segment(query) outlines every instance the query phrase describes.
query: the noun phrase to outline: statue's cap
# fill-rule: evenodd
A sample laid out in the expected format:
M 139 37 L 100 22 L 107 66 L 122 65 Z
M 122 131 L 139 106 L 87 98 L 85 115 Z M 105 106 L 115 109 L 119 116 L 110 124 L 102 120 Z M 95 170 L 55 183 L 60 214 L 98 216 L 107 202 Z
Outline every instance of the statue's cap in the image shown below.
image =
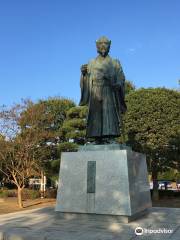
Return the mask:
M 97 41 L 96 39 L 96 43 L 106 42 L 110 44 L 111 44 L 111 40 L 110 40 L 105 36 L 100 37 Z

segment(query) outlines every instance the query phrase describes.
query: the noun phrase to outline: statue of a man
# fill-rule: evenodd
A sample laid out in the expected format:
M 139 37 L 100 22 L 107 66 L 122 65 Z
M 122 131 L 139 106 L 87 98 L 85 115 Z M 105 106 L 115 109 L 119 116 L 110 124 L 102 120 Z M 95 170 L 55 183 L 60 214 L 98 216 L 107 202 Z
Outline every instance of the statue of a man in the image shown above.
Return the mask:
M 120 134 L 122 123 L 122 115 L 126 110 L 126 105 L 124 100 L 125 90 L 125 77 L 121 65 L 119 61 L 111 58 L 108 54 L 110 49 L 111 41 L 105 37 L 101 37 L 100 39 L 96 41 L 96 44 L 98 55 L 95 59 L 91 60 L 88 64 L 82 65 L 81 70 L 81 96 L 80 105 L 88 105 L 87 132 L 87 138 L 95 138 L 98 142 L 103 142 L 103 139 L 109 139 L 114 138 L 120 136 Z

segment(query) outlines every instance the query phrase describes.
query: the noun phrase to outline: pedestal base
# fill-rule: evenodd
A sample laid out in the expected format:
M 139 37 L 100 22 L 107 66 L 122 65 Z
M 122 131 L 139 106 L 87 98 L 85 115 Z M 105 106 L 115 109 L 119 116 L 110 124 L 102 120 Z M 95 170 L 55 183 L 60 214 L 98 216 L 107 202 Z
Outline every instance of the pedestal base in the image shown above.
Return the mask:
M 57 211 L 55 217 L 56 215 L 56 219 L 71 220 L 80 220 L 87 221 L 100 222 L 100 223 L 104 222 L 113 224 L 116 223 L 128 223 L 135 220 L 140 218 L 149 213 L 148 209 L 146 209 L 142 211 L 135 214 L 131 216 L 115 215 L 98 214 L 82 213 L 65 213 Z
M 109 216 L 107 217 L 121 216 L 124 222 L 127 222 L 139 215 L 139 214 L 144 213 L 147 208 L 151 207 L 151 203 L 149 185 L 147 175 L 147 171 L 145 155 L 128 150 L 99 150 L 99 146 L 97 151 L 82 151 L 71 153 L 63 153 L 62 155 L 60 173 L 59 187 L 57 196 L 56 211 L 59 211 L 63 213 L 80 213 L 89 214 L 91 218 L 93 213 L 96 218 L 100 215 Z

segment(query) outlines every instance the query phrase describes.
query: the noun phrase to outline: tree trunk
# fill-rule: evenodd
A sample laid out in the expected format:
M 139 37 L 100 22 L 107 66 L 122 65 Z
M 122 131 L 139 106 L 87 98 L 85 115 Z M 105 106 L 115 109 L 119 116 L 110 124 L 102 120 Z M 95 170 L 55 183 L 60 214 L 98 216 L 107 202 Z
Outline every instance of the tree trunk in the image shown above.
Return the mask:
M 158 174 L 156 170 L 154 169 L 152 169 L 152 173 L 153 187 L 152 196 L 152 200 L 156 201 L 159 200 L 158 184 L 158 182 L 157 178 Z
M 41 198 L 44 198 L 44 173 L 45 172 L 41 171 L 41 183 L 40 188 Z
M 19 187 L 18 188 L 18 206 L 21 208 L 23 208 L 22 196 L 22 192 L 23 188 Z

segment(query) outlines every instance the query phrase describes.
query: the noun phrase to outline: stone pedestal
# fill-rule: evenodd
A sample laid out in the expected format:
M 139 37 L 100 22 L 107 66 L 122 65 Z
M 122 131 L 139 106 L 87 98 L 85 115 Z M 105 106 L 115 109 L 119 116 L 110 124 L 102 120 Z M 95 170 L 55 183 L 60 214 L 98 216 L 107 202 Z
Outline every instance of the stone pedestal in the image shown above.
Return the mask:
M 115 144 L 113 145 L 97 145 L 84 147 L 77 152 L 66 153 L 62 153 L 59 182 L 59 187 L 57 196 L 56 211 L 63 213 L 76 213 L 76 216 L 81 213 L 88 215 L 88 214 L 92 214 L 97 217 L 97 215 L 103 215 L 103 217 L 114 217 L 112 216 L 127 218 L 127 221 L 143 213 L 147 208 L 151 207 L 151 203 L 149 185 L 147 175 L 147 169 L 145 155 L 131 151 L 130 149 L 121 150 L 120 145 Z

